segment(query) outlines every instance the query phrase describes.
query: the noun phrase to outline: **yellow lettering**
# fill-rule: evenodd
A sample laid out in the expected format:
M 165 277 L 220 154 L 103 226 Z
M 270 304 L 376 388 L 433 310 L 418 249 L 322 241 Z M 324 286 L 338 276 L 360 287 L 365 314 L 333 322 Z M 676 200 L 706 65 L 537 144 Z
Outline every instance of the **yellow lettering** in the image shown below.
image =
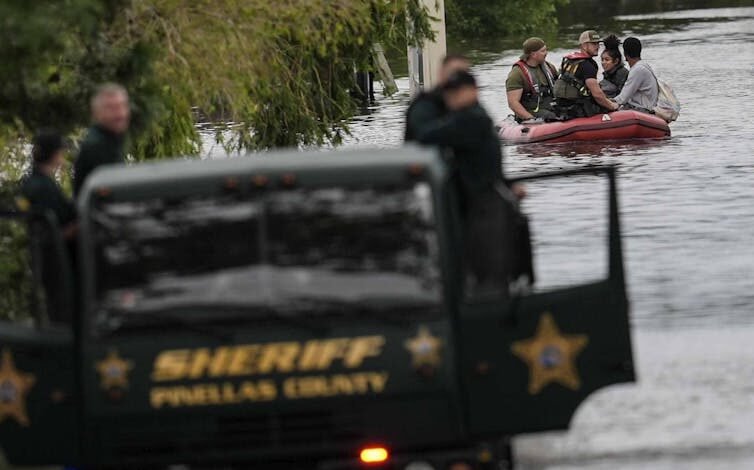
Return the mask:
M 234 348 L 233 355 L 227 370 L 227 374 L 230 376 L 251 375 L 254 371 L 254 357 L 259 350 L 259 345 L 247 345 Z
M 236 396 L 234 384 L 228 382 L 222 383 L 222 396 L 220 402 L 223 403 L 236 403 L 238 400 Z
M 328 396 L 333 395 L 350 395 L 354 394 L 354 385 L 352 382 L 350 377 L 345 375 L 334 375 L 329 379 L 330 386 L 328 392 Z
M 382 352 L 382 348 L 385 342 L 385 338 L 382 336 L 367 336 L 365 337 L 359 337 L 352 340 L 346 353 L 343 362 L 344 366 L 348 368 L 353 368 L 360 367 L 365 359 L 366 358 L 379 356 Z
M 173 396 L 171 388 L 156 387 L 150 390 L 150 403 L 153 408 L 160 408 L 164 405 L 169 402 L 174 402 Z
M 300 344 L 295 342 L 287 342 L 285 343 L 273 343 L 265 346 L 259 356 L 257 371 L 260 374 L 267 374 L 273 371 L 284 373 L 295 371 L 295 362 L 300 350 Z
M 268 380 L 263 380 L 258 382 L 258 388 L 260 395 L 260 401 L 268 401 L 275 400 L 278 395 L 278 389 L 276 383 L 272 381 Z
M 362 395 L 370 393 L 383 393 L 390 374 L 386 372 L 339 374 L 329 376 L 316 376 L 292 377 L 285 380 L 282 385 L 283 395 L 289 399 L 296 399 L 317 398 L 348 395 Z
M 319 357 L 316 358 L 316 369 L 321 370 L 329 369 L 335 359 L 340 359 L 344 358 L 350 340 L 346 338 L 337 338 L 334 339 L 323 341 Z
M 320 396 L 324 396 L 326 391 L 325 386 L 324 377 L 320 376 L 311 376 L 307 377 L 303 377 L 298 380 L 298 388 L 299 398 L 310 398 Z
M 250 401 L 256 401 L 259 395 L 256 387 L 253 382 L 246 381 L 242 383 L 238 390 L 238 395 L 241 400 Z
M 156 409 L 167 406 L 172 408 L 230 404 L 243 402 L 270 401 L 277 398 L 277 387 L 275 381 L 263 380 L 257 382 L 245 381 L 237 387 L 233 384 L 228 382 L 221 384 L 197 384 L 189 386 L 157 387 L 150 390 L 150 405 Z
M 287 378 L 283 383 L 283 394 L 286 398 L 293 399 L 298 398 L 297 382 L 295 378 Z
M 365 394 L 369 392 L 369 382 L 366 374 L 362 373 L 351 374 L 351 381 L 355 394 Z
M 217 399 L 219 395 L 217 393 L 217 387 L 213 384 L 206 384 L 204 385 L 198 385 L 193 388 L 193 399 L 196 406 L 206 405 L 208 404 L 217 403 Z
M 303 371 L 308 371 L 316 368 L 317 359 L 321 353 L 321 341 L 312 340 L 306 342 L 299 358 L 298 365 L 298 370 Z
M 156 381 L 169 381 L 181 379 L 187 374 L 188 364 L 191 352 L 185 349 L 183 350 L 162 351 L 156 358 L 153 366 L 152 379 Z
M 382 393 L 386 386 L 389 376 L 388 372 L 381 372 L 377 373 L 367 373 L 367 380 L 369 381 L 372 392 L 377 393 Z
M 152 380 L 159 382 L 176 381 L 184 379 L 192 379 L 245 376 L 278 373 L 289 373 L 297 371 L 318 371 L 331 369 L 336 362 L 340 362 L 344 368 L 351 369 L 362 367 L 368 358 L 381 356 L 386 341 L 384 336 L 363 336 L 354 338 L 336 338 L 324 340 L 312 340 L 305 343 L 291 342 L 229 346 L 224 346 L 214 349 L 208 348 L 168 350 L 160 352 L 153 362 Z
M 230 353 L 229 347 L 221 347 L 216 349 L 213 354 L 207 348 L 203 348 L 195 350 L 191 361 L 191 366 L 188 374 L 189 378 L 195 379 L 207 376 L 216 377 L 224 375 L 227 365 Z

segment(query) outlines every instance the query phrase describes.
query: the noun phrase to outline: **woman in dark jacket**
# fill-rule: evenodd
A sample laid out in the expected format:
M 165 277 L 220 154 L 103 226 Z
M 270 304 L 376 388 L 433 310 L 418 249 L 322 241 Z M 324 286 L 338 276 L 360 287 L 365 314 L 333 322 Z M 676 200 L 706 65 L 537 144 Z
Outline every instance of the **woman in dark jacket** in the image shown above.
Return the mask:
M 615 35 L 610 35 L 605 38 L 604 43 L 605 49 L 601 55 L 601 62 L 603 69 L 603 80 L 599 83 L 602 90 L 608 98 L 612 98 L 618 95 L 622 89 L 627 79 L 629 71 L 622 62 L 622 56 L 618 48 L 620 42 Z

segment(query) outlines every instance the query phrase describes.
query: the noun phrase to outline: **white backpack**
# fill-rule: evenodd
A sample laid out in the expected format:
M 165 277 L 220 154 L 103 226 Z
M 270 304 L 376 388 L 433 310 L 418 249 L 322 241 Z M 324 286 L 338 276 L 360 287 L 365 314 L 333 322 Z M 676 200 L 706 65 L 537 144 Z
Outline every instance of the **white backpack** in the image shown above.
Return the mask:
M 655 115 L 663 119 L 668 123 L 676 120 L 680 113 L 681 105 L 672 88 L 667 82 L 659 79 L 651 68 L 647 67 L 652 73 L 658 85 L 658 98 L 657 103 L 653 110 Z

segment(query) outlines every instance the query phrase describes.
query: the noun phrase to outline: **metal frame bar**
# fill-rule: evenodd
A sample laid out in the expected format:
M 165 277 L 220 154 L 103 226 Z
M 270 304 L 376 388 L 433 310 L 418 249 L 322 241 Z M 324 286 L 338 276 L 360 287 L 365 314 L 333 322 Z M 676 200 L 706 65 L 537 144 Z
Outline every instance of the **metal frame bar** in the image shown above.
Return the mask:
M 604 175 L 608 178 L 609 190 L 608 199 L 609 209 L 609 236 L 608 240 L 609 248 L 609 280 L 624 285 L 625 275 L 622 251 L 622 243 L 617 192 L 616 165 L 603 165 L 601 166 L 587 167 L 574 169 L 539 173 L 508 178 L 509 183 L 514 183 L 537 180 L 586 175 L 593 175 L 597 176 Z

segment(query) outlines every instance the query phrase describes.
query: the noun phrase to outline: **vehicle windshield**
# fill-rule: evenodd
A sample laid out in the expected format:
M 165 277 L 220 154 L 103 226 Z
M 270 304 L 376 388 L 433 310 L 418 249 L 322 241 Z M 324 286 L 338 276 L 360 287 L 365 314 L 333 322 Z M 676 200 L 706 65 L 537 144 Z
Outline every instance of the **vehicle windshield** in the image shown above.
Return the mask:
M 184 309 L 210 315 L 228 308 L 240 309 L 247 315 L 306 314 L 358 306 L 359 311 L 372 307 L 437 305 L 440 298 L 440 278 L 431 190 L 427 183 L 419 182 L 394 187 L 348 188 L 302 188 L 273 190 L 252 196 L 224 195 L 125 202 L 99 203 L 92 213 L 95 242 L 97 310 L 104 316 L 128 315 L 165 310 Z

